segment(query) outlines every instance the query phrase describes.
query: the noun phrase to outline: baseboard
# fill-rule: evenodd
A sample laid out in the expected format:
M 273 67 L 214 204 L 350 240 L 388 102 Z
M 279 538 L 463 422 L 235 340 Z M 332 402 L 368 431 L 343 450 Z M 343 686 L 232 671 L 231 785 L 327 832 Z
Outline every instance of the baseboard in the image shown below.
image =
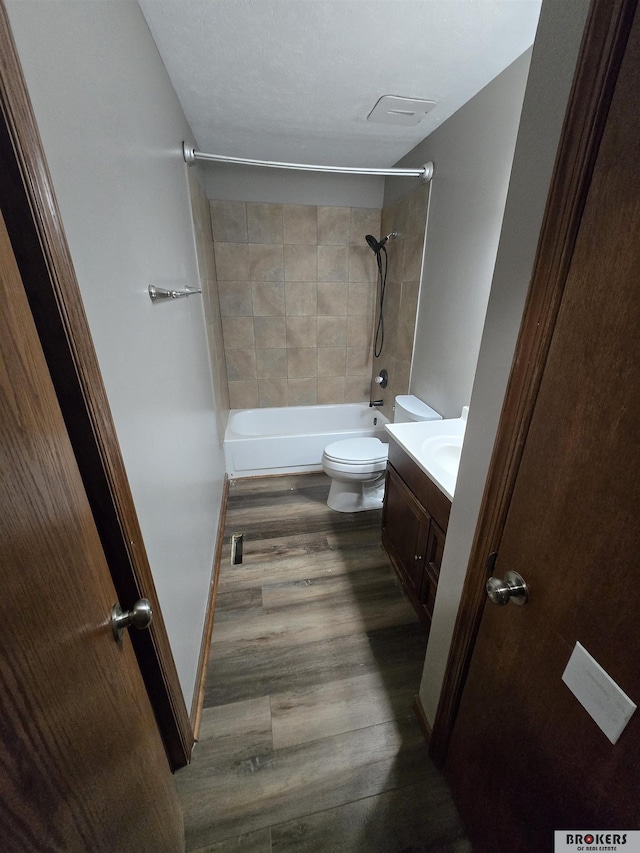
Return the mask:
M 215 604 L 216 600 L 224 535 L 229 488 L 229 477 L 225 475 L 222 500 L 220 512 L 208 603 L 206 612 L 194 692 L 190 717 L 193 732 L 194 740 L 198 741 L 201 721 L 208 662 L 214 618 Z
M 426 742 L 428 745 L 431 739 L 432 730 L 427 718 L 419 696 L 420 695 L 415 695 L 413 703 L 414 707 L 414 711 Z

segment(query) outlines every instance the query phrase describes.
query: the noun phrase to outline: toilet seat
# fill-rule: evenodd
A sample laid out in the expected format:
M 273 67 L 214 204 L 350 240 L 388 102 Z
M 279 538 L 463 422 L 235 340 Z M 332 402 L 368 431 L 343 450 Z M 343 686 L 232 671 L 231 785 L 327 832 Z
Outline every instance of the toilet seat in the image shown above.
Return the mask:
M 381 509 L 388 453 L 388 445 L 373 437 L 343 439 L 331 443 L 325 448 L 322 459 L 323 470 L 332 479 L 327 502 L 329 508 L 341 512 L 356 512 L 364 510 Z
M 357 468 L 369 465 L 377 467 L 386 465 L 388 454 L 388 445 L 383 443 L 379 439 L 370 437 L 344 439 L 331 443 L 323 450 L 326 460 L 344 466 L 353 466 Z

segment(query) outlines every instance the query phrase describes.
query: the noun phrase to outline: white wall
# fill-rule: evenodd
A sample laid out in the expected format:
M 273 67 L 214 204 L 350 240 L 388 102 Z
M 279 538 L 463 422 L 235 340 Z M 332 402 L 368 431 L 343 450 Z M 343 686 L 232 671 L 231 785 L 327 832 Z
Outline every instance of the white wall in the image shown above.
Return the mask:
M 255 167 L 205 163 L 207 197 L 214 199 L 271 203 L 372 208 L 381 209 L 384 187 L 384 178 L 376 177 L 318 173 Z
M 205 612 L 225 469 L 217 435 L 201 295 L 154 306 L 146 293 L 149 284 L 178 288 L 197 285 L 198 279 L 187 176 L 180 150 L 182 139 L 192 140 L 190 130 L 139 8 L 134 1 L 99 3 L 76 0 L 7 0 L 7 8 L 43 142 L 121 447 L 187 707 L 191 704 Z
M 410 386 L 410 390 L 446 417 L 458 417 L 463 406 L 469 403 L 497 249 L 531 53 L 529 49 L 450 118 L 399 162 L 399 166 L 415 166 L 433 160 L 435 172 L 431 187 L 429 215 Z M 396 178 L 385 191 L 385 204 L 400 190 Z
M 420 693 L 420 698 L 428 720 L 434 720 L 487 473 L 529 283 L 560 133 L 590 0 L 544 0 L 532 58 L 513 164 L 511 179 L 471 401 L 465 441 L 447 536 Z

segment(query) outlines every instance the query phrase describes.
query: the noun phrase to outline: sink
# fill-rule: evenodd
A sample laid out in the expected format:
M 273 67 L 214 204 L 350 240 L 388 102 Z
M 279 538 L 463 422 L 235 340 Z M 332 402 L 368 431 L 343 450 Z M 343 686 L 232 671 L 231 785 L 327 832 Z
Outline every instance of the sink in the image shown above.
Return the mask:
M 427 464 L 431 463 L 438 466 L 449 475 L 457 476 L 461 456 L 463 435 L 443 435 L 426 439 L 421 446 L 421 454 Z
M 464 438 L 468 411 L 468 407 L 464 407 L 460 418 L 434 421 L 388 424 L 384 426 L 391 436 L 431 479 L 449 499 L 453 499 Z

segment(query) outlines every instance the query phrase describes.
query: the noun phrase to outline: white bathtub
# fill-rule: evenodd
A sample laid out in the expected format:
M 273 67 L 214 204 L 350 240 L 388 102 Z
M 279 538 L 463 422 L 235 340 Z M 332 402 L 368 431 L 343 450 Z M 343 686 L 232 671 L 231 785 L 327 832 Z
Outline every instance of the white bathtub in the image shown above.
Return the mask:
M 388 439 L 383 426 L 389 421 L 378 409 L 370 407 L 367 403 L 326 405 L 238 410 L 231 410 L 224 440 L 226 470 L 230 477 L 248 477 L 322 470 L 322 453 L 327 444 L 340 439 L 364 436 L 376 436 L 386 443 Z

